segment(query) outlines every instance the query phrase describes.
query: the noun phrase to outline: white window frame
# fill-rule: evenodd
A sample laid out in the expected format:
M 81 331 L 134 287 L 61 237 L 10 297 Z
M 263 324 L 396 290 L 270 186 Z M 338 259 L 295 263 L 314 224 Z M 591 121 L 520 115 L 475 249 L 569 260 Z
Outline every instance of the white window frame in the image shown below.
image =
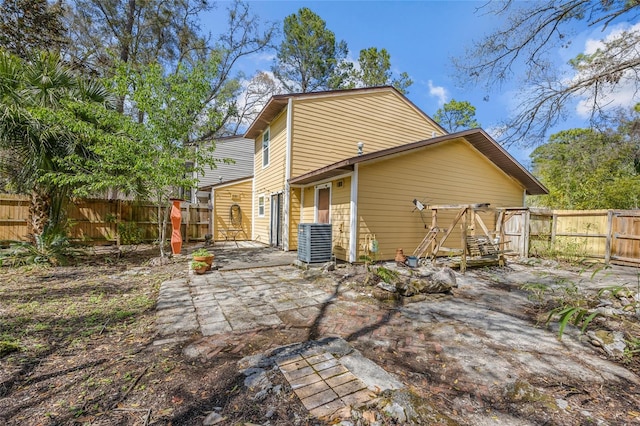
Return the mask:
M 262 167 L 263 169 L 269 166 L 270 160 L 270 126 L 262 133 Z
M 260 194 L 258 197 L 258 217 L 265 217 L 265 198 L 266 198 L 264 194 Z
M 329 218 L 328 223 L 333 223 L 331 222 L 332 216 L 332 207 L 331 209 L 332 201 L 332 182 L 327 183 L 318 185 L 315 186 L 314 217 L 314 223 L 318 223 L 318 208 L 319 194 L 319 190 L 329 188 Z

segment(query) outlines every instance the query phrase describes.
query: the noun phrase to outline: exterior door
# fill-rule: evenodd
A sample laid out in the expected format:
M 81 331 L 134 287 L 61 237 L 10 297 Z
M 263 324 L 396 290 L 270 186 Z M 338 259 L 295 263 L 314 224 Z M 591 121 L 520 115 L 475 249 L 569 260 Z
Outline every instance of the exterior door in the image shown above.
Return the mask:
M 328 187 L 321 187 L 317 188 L 317 195 L 316 193 L 317 200 L 316 207 L 317 205 L 316 216 L 316 223 L 323 223 L 325 224 L 330 223 L 330 208 L 331 188 L 327 186 Z
M 279 193 L 271 196 L 271 201 L 270 210 L 271 214 L 270 231 L 270 245 L 274 247 L 282 247 L 282 199 L 283 193 Z

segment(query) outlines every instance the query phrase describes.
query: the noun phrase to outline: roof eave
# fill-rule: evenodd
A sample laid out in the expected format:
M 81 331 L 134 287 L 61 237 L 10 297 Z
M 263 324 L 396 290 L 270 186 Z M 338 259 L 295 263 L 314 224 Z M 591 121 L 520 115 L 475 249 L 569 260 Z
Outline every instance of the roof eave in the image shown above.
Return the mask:
M 464 139 L 479 151 L 506 174 L 521 184 L 529 195 L 541 195 L 548 194 L 548 189 L 541 183 L 482 129 L 472 129 L 415 142 L 349 158 L 310 172 L 289 180 L 291 184 L 307 185 L 348 171 L 352 171 L 355 164 L 375 160 L 394 155 L 460 138 Z

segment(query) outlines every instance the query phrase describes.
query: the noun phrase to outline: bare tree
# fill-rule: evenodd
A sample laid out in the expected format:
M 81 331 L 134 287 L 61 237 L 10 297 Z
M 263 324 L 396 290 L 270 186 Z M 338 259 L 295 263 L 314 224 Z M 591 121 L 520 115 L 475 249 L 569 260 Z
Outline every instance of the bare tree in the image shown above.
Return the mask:
M 267 72 L 261 71 L 255 74 L 250 80 L 246 81 L 242 94 L 236 100 L 237 116 L 226 125 L 224 134 L 234 135 L 239 133 L 242 129 L 246 129 L 255 119 L 272 96 L 284 91 L 276 80 Z
M 576 22 L 582 22 L 593 28 L 601 27 L 603 32 L 613 24 L 629 22 L 638 17 L 640 2 L 625 0 L 592 1 L 584 0 L 549 0 L 542 2 L 520 3 L 510 0 L 505 2 L 492 2 L 485 6 L 487 13 L 499 16 L 506 22 L 504 26 L 475 43 L 467 52 L 464 58 L 456 59 L 455 64 L 460 76 L 466 83 L 476 85 L 483 82 L 488 91 L 515 77 L 520 66 L 524 65 L 525 71 L 521 76 L 521 102 L 514 115 L 504 123 L 504 143 L 509 144 L 518 142 L 533 145 L 543 141 L 548 129 L 566 118 L 569 107 L 579 100 L 583 110 L 588 112 L 595 121 L 613 101 L 612 93 L 623 88 L 633 91 L 634 98 L 640 88 L 640 31 L 622 30 L 601 40 L 600 48 L 579 55 L 570 61 L 571 73 L 567 74 L 566 70 L 553 64 L 551 54 L 570 46 Z

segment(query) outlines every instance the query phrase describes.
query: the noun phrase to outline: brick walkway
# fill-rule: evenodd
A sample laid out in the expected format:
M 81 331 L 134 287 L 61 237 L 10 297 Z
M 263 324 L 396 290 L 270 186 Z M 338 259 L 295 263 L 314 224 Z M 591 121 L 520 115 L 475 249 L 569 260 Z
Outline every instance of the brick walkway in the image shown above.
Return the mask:
M 346 368 L 330 353 L 325 352 L 318 354 L 313 351 L 279 361 L 278 366 L 296 394 L 310 413 L 319 419 L 339 415 L 341 410 L 345 410 L 350 406 L 358 406 L 366 403 L 376 397 L 375 393 L 368 389 L 366 385 Z

